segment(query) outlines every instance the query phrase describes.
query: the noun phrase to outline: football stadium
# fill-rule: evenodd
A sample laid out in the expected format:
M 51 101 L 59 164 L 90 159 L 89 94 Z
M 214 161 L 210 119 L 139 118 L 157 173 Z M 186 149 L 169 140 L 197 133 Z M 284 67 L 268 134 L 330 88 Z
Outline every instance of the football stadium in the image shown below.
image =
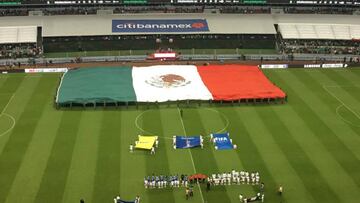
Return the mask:
M 359 203 L 360 197 L 360 0 L 323 1 L 319 0 L 71 0 L 0 0 L 0 203 L 232 203 L 238 202 L 297 203 Z

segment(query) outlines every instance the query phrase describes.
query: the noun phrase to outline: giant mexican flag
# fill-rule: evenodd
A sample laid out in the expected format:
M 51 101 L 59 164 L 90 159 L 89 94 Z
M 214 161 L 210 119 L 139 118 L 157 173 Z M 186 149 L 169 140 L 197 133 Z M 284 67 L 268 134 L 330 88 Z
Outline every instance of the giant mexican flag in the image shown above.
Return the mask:
M 161 102 L 183 100 L 224 100 L 229 101 L 243 99 L 270 98 L 283 98 L 286 96 L 284 92 L 269 81 L 257 66 L 229 65 L 215 65 L 205 66 L 183 65 L 160 65 L 144 67 L 90 68 L 71 70 L 64 74 L 58 90 L 57 99 L 57 103 L 77 102 L 78 103 L 101 102 L 115 102 L 119 101 L 130 102 L 134 101 L 141 102 Z

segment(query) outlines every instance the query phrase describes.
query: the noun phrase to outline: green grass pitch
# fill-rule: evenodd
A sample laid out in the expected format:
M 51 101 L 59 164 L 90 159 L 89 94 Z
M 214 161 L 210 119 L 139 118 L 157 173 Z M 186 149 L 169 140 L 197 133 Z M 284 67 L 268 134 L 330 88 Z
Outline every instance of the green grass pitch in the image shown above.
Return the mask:
M 247 196 L 255 194 L 258 190 L 258 186 L 244 185 L 218 186 L 207 192 L 204 185 L 196 186 L 193 199 L 185 200 L 185 188 L 145 189 L 143 185 L 143 177 L 152 174 L 182 174 L 227 172 L 232 169 L 254 171 L 259 171 L 265 186 L 265 202 L 274 203 L 284 202 L 293 203 L 360 203 L 360 69 L 286 69 L 282 70 L 264 70 L 265 74 L 288 94 L 288 104 L 278 105 L 207 106 L 183 108 L 184 115 L 182 121 L 177 107 L 150 108 L 149 110 L 132 108 L 65 111 L 53 109 L 54 96 L 59 80 L 59 74 L 16 74 L 0 75 L 0 203 L 72 203 L 84 198 L 86 203 L 110 203 L 116 194 L 129 201 L 139 194 L 143 202 L 160 203 L 180 203 L 184 202 L 215 203 L 239 202 L 238 195 L 241 193 Z M 175 134 L 185 135 L 207 134 L 219 131 L 229 131 L 234 143 L 238 145 L 238 150 L 216 151 L 206 138 L 205 149 L 173 150 L 171 138 Z M 155 156 L 142 151 L 129 153 L 129 144 L 135 141 L 138 134 L 155 134 L 161 137 L 159 147 Z M 284 192 L 281 198 L 275 193 L 279 184 L 283 184 Z

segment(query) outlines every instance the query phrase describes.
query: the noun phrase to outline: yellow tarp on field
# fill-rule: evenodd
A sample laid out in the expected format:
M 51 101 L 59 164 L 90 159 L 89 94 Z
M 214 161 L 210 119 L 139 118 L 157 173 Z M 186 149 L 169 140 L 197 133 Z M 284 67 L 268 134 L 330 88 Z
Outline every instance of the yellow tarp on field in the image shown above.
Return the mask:
M 154 145 L 157 138 L 157 136 L 144 136 L 138 135 L 139 139 L 136 143 L 135 148 L 142 149 L 144 149 L 151 150 L 151 149 Z

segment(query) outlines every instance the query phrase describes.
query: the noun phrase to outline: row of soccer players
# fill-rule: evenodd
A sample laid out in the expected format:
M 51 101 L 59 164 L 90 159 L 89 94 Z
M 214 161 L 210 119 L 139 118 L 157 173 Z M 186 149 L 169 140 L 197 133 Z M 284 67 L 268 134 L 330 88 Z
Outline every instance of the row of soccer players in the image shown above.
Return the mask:
M 211 178 L 210 176 L 208 180 L 209 181 L 210 181 L 215 185 L 223 185 L 227 184 L 230 185 L 231 183 L 240 184 L 251 184 L 256 185 L 260 183 L 260 176 L 258 172 L 251 172 L 251 173 L 244 171 L 238 171 L 232 170 L 232 172 L 230 173 L 216 174 L 212 174 Z
M 248 198 L 244 197 L 241 193 L 239 196 L 240 202 L 246 203 L 250 202 L 259 201 L 264 202 L 264 196 L 263 192 L 261 195 L 261 193 L 257 193 L 256 196 L 250 197 Z
M 144 184 L 145 188 L 163 188 L 168 186 L 173 187 L 178 187 L 183 186 L 187 187 L 188 183 L 188 179 L 186 175 L 181 175 L 179 178 L 176 174 L 175 176 L 148 176 L 144 178 Z
M 182 182 L 178 180 L 174 180 L 169 182 L 167 181 L 152 181 L 148 182 L 147 180 L 144 180 L 144 184 L 145 188 L 166 188 L 167 186 L 174 187 L 178 187 L 182 186 L 187 187 L 188 185 L 188 181 L 182 181 Z

